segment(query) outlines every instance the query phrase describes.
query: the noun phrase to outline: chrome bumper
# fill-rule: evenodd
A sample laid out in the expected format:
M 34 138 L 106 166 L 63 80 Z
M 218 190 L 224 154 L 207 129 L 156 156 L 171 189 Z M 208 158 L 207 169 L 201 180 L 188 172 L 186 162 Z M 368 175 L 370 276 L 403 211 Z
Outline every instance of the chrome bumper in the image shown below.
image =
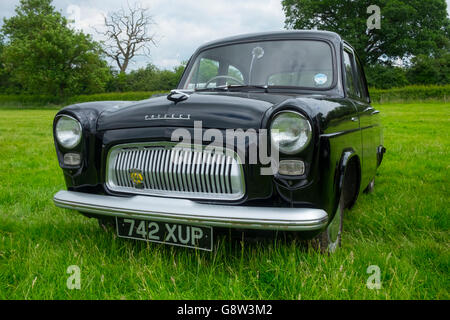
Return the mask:
M 311 208 L 283 208 L 238 206 L 203 204 L 189 200 L 146 196 L 121 197 L 83 193 L 70 191 L 60 191 L 54 195 L 54 202 L 56 206 L 75 210 L 82 212 L 108 216 L 127 217 L 150 220 L 168 222 L 231 228 L 275 230 L 300 231 L 306 231 L 322 229 L 327 225 L 328 215 L 324 210 Z

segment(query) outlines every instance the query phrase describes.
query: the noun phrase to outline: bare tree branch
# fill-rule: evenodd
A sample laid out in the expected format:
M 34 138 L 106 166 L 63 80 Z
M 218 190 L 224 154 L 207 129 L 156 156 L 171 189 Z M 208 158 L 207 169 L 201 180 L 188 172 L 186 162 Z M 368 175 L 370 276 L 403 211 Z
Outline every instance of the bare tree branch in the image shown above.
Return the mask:
M 155 25 L 153 18 L 148 12 L 148 8 L 144 8 L 137 4 L 131 6 L 128 4 L 127 10 L 123 9 L 110 13 L 104 17 L 104 21 L 105 31 L 100 31 L 96 30 L 96 32 L 102 35 L 106 39 L 103 43 L 103 50 L 106 55 L 115 61 L 121 73 L 125 72 L 129 64 L 133 58 L 139 55 L 149 56 L 151 47 L 157 45 L 156 41 L 155 34 L 151 32 L 151 28 Z

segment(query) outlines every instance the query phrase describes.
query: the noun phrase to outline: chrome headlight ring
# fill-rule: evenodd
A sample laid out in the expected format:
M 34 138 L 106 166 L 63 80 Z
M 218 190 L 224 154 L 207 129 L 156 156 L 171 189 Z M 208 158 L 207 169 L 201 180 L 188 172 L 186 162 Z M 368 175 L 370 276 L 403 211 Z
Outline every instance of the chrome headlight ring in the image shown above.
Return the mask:
M 61 115 L 58 119 L 55 126 L 55 137 L 59 145 L 66 149 L 72 149 L 79 145 L 82 137 L 82 127 L 80 122 L 76 119 L 70 116 L 66 115 Z
M 295 154 L 305 149 L 310 143 L 312 136 L 312 127 L 310 121 L 300 113 L 295 111 L 285 110 L 287 111 L 282 111 L 275 115 L 271 122 L 270 129 L 271 142 L 277 146 L 280 152 L 290 155 Z

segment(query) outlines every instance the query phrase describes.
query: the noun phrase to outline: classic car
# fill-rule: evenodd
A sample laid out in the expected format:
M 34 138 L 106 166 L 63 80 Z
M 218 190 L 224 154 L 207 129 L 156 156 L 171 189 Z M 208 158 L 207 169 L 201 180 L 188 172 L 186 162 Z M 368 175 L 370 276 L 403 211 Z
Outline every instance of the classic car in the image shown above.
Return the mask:
M 267 230 L 298 235 L 324 252 L 334 252 L 341 244 L 344 209 L 351 208 L 360 193 L 373 190 L 376 171 L 385 153 L 379 111 L 372 106 L 362 65 L 354 49 L 336 33 L 324 31 L 284 31 L 235 36 L 205 44 L 196 51 L 188 62 L 178 86 L 168 94 L 139 101 L 104 101 L 74 104 L 61 109 L 55 116 L 53 130 L 57 157 L 63 172 L 67 189 L 54 194 L 55 206 L 76 210 L 89 217 L 97 218 L 102 225 L 113 224 L 119 237 L 130 238 L 209 250 L 214 248 L 213 230 Z

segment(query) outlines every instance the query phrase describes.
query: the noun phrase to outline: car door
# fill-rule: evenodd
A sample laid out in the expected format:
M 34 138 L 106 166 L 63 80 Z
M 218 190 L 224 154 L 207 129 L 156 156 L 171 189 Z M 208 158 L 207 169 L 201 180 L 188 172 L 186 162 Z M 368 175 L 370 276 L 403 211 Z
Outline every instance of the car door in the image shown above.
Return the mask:
M 355 77 L 349 55 L 344 54 L 342 60 L 343 77 L 345 93 L 345 113 L 346 113 L 345 117 L 340 116 L 344 121 L 338 125 L 351 133 L 344 135 L 346 149 L 348 147 L 352 147 L 356 154 L 362 155 L 362 141 L 361 137 L 358 111 L 356 105 L 353 101 L 357 98 L 358 90 L 357 80 Z
M 361 185 L 361 189 L 364 189 L 375 176 L 377 165 L 377 154 L 378 146 L 381 145 L 380 139 L 381 135 L 380 119 L 379 110 L 377 110 L 371 105 L 364 74 L 360 61 L 352 49 L 348 46 L 344 46 L 344 59 L 346 59 L 352 68 L 356 84 L 356 95 L 351 98 L 358 112 L 360 125 L 362 142 Z

